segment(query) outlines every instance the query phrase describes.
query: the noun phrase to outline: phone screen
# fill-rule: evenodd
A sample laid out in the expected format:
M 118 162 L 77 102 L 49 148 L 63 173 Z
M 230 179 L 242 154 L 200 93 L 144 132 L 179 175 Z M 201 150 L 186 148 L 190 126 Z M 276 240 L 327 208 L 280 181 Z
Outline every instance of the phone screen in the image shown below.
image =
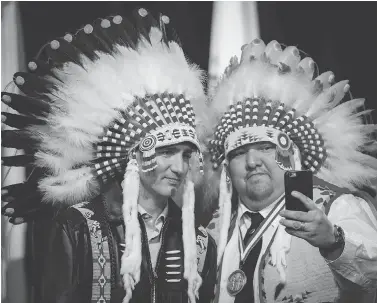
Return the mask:
M 284 176 L 285 184 L 285 199 L 286 209 L 289 210 L 300 211 L 307 212 L 308 211 L 304 204 L 300 200 L 296 198 L 291 195 L 292 191 L 296 191 L 303 194 L 311 199 L 313 198 L 313 176 L 311 171 L 287 171 Z

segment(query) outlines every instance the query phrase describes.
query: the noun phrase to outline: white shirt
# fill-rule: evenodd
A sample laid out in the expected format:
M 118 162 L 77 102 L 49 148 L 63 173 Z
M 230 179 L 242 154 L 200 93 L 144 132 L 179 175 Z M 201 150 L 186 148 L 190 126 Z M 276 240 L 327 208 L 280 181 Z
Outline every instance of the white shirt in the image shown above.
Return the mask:
M 168 214 L 168 202 L 164 209 L 153 224 L 152 216 L 138 203 L 138 211 L 142 217 L 145 224 L 147 234 L 150 256 L 153 270 L 155 268 L 159 251 L 161 247 L 161 231 L 165 220 Z
M 330 268 L 335 271 L 348 280 L 367 289 L 377 288 L 377 214 L 375 210 L 370 208 L 367 202 L 360 198 L 350 194 L 345 194 L 336 199 L 331 206 L 328 216 L 328 218 L 333 224 L 337 224 L 343 228 L 345 235 L 345 247 L 340 257 L 333 261 L 327 261 Z

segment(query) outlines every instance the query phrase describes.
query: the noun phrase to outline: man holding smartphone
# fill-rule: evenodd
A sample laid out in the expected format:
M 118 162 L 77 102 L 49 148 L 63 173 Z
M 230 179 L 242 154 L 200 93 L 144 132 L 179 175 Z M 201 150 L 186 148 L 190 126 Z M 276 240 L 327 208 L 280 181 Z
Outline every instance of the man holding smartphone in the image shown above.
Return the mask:
M 312 80 L 316 65 L 310 57 L 301 60 L 299 50 L 292 46 L 283 49 L 278 42 L 272 41 L 266 46 L 263 41 L 257 39 L 243 47 L 240 63 L 237 58 L 232 58 L 223 78 L 212 97 L 214 121 L 208 121 L 213 130 L 212 138 L 207 142 L 213 169 L 206 173 L 208 178 L 205 182 L 219 199 L 218 258 L 219 273 L 215 301 L 223 303 L 270 302 L 373 302 L 377 285 L 377 213 L 372 196 L 356 190 L 359 185 L 364 185 L 377 176 L 377 159 L 362 153 L 373 131 L 371 127 L 362 125 L 361 115 L 355 111 L 363 105 L 363 100 L 353 100 L 339 104 L 350 88 L 346 80 L 333 85 L 334 75 L 329 71 Z M 284 181 L 285 173 L 294 171 L 296 180 L 287 188 Z M 301 211 L 288 207 L 293 200 L 288 200 L 289 194 L 303 204 Z M 312 173 L 315 179 L 307 195 L 299 192 L 312 182 Z M 219 186 L 215 185 L 220 176 Z

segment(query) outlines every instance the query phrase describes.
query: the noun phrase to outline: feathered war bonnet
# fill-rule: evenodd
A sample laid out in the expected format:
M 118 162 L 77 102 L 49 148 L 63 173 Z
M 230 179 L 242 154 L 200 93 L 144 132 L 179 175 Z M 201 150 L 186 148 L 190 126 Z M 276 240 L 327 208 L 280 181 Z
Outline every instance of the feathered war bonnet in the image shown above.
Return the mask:
M 133 288 L 140 280 L 141 248 L 141 234 L 138 218 L 137 204 L 139 191 L 139 169 L 145 172 L 156 169 L 155 148 L 189 141 L 196 146 L 201 157 L 194 111 L 200 111 L 205 104 L 205 96 L 201 81 L 202 72 L 195 66 L 188 63 L 178 41 L 171 37 L 172 30 L 164 26 L 169 23 L 169 17 L 161 15 L 157 22 L 145 9 L 138 9 L 130 21 L 119 16 L 95 21 L 93 25 L 87 25 L 74 35 L 68 34 L 45 45 L 41 53 L 47 55 L 48 60 L 36 59 L 29 63 L 29 73 L 18 72 L 14 76 L 14 82 L 24 94 L 2 93 L 2 101 L 20 113 L 19 115 L 5 113 L 5 123 L 17 129 L 3 132 L 3 146 L 29 150 L 30 154 L 2 159 L 5 165 L 12 166 L 28 165 L 43 169 L 45 173 L 36 184 L 25 183 L 12 185 L 1 192 L 13 201 L 8 207 L 23 208 L 22 202 L 28 199 L 25 193 L 38 192 L 46 203 L 61 204 L 75 204 L 92 198 L 100 193 L 104 185 L 113 181 L 118 174 L 124 175 L 123 186 L 123 214 L 126 233 L 125 238 L 126 248 L 122 258 L 121 272 L 126 290 L 125 303 L 131 299 Z M 194 214 L 194 185 L 187 179 L 184 185 L 182 215 L 185 271 L 184 276 L 188 281 L 188 294 L 193 303 L 202 281 L 197 271 Z M 137 149 L 141 152 L 142 163 L 140 169 L 134 156 Z
M 233 57 L 222 78 L 215 89 L 210 102 L 212 108 L 209 112 L 214 113 L 212 124 L 213 135 L 208 145 L 211 161 L 214 168 L 223 167 L 219 187 L 220 235 L 218 249 L 218 261 L 220 261 L 226 245 L 231 213 L 231 182 L 226 171 L 228 153 L 242 145 L 264 141 L 269 141 L 276 145 L 275 160 L 282 170 L 311 170 L 317 177 L 335 185 L 351 189 L 364 185 L 370 185 L 370 180 L 377 177 L 377 159 L 362 152 L 375 145 L 374 135 L 377 128 L 374 124 L 363 125 L 362 115 L 369 111 L 358 111 L 364 104 L 364 99 L 355 99 L 345 102 L 341 102 L 350 87 L 347 80 L 334 83 L 334 73 L 326 72 L 313 79 L 316 64 L 309 56 L 301 60 L 299 50 L 293 46 L 286 47 L 284 51 L 278 42 L 272 41 L 267 46 L 260 39 L 256 39 L 243 47 L 240 64 L 237 57 Z M 216 178 L 215 172 L 212 177 Z

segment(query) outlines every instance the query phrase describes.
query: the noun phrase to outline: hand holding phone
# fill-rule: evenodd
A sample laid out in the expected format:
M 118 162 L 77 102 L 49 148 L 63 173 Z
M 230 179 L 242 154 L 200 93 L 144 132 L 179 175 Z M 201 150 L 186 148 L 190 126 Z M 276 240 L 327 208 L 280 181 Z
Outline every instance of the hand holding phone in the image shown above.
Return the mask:
M 285 199 L 286 209 L 289 210 L 306 212 L 308 211 L 304 204 L 300 200 L 296 198 L 291 195 L 292 191 L 296 191 L 301 193 L 308 197 L 308 198 L 313 199 L 313 176 L 311 171 L 287 171 L 284 176 L 285 186 Z

